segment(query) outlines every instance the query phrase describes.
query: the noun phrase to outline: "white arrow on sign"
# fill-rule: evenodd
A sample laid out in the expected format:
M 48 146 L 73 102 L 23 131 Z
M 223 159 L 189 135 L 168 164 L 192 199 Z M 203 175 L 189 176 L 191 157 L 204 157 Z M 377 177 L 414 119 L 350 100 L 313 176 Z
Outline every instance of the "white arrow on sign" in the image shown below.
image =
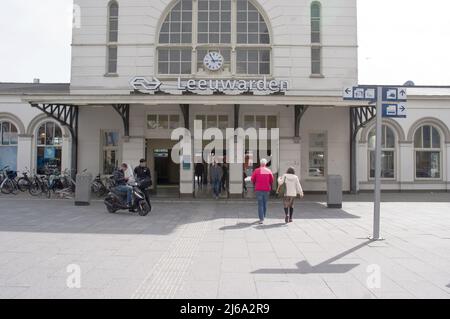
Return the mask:
M 407 93 L 406 89 L 402 88 L 399 88 L 398 91 L 399 98 L 402 99 L 406 100 L 407 98 Z
M 407 104 L 405 103 L 400 103 L 399 105 L 398 103 L 397 112 L 397 116 L 402 117 L 406 117 L 407 115 Z
M 159 81 L 155 76 L 152 80 L 153 81 L 149 81 L 144 77 L 134 77 L 130 82 L 130 84 L 134 89 L 139 90 L 143 89 L 145 90 L 154 91 L 158 90 L 161 86 L 163 82 Z
M 346 99 L 352 99 L 353 97 L 353 87 L 348 87 L 344 88 L 343 94 L 343 98 Z

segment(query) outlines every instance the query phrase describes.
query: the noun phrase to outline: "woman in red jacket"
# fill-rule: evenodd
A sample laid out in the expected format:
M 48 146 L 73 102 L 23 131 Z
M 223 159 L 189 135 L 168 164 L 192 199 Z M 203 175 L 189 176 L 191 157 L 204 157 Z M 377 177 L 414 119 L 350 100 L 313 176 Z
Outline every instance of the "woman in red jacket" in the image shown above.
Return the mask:
M 273 175 L 270 169 L 266 167 L 268 162 L 265 158 L 260 161 L 260 167 L 253 172 L 251 179 L 252 182 L 255 186 L 256 195 L 258 203 L 259 224 L 263 224 L 264 220 L 266 216 L 267 208 L 267 204 L 271 190 L 272 190 L 272 186 L 274 179 Z

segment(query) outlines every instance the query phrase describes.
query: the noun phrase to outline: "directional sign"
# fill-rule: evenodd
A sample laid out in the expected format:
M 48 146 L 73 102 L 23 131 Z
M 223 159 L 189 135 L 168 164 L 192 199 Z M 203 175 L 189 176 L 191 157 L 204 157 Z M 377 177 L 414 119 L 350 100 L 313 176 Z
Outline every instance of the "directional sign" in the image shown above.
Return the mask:
M 372 101 L 376 100 L 377 95 L 375 87 L 345 87 L 343 93 L 343 99 L 346 100 L 353 100 L 368 101 Z
M 406 118 L 407 116 L 407 107 L 406 103 L 392 103 L 388 104 L 383 104 L 382 107 L 382 113 L 383 117 L 388 118 Z
M 159 89 L 161 87 L 162 83 L 157 78 L 153 78 L 151 82 L 144 77 L 135 77 L 130 81 L 130 85 L 136 90 L 142 90 L 155 91 Z
M 386 102 L 406 102 L 407 100 L 407 94 L 406 89 L 402 88 L 383 88 L 382 93 L 382 100 Z

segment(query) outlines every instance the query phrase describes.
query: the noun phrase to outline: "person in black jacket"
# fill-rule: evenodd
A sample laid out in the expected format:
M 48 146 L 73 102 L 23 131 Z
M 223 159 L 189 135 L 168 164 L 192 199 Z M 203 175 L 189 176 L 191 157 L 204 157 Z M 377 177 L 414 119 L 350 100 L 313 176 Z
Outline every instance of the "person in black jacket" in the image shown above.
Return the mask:
M 115 187 L 116 191 L 123 194 L 126 194 L 127 198 L 127 204 L 129 208 L 130 211 L 133 211 L 132 204 L 132 194 L 133 188 L 129 185 L 127 184 L 128 180 L 125 176 L 125 172 L 128 168 L 128 164 L 124 163 L 119 167 L 121 168 L 116 169 L 113 174 L 113 178 L 116 186 Z
M 150 169 L 146 166 L 146 162 L 145 158 L 140 160 L 140 165 L 135 168 L 134 173 L 136 177 L 137 182 L 143 187 L 146 188 L 150 187 L 152 185 L 152 181 Z
M 148 188 L 152 186 L 152 180 L 151 173 L 150 169 L 146 166 L 146 162 L 145 158 L 140 160 L 140 165 L 135 168 L 134 173 L 140 189 L 144 192 L 147 202 L 150 202 Z

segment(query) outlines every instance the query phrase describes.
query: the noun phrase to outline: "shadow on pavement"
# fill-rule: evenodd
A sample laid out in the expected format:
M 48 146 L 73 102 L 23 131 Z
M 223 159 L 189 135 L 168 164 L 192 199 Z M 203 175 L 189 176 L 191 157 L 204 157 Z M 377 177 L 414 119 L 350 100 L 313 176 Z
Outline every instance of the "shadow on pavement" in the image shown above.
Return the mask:
M 168 235 L 181 226 L 207 221 L 225 219 L 237 219 L 239 223 L 219 228 L 223 231 L 230 230 L 240 230 L 252 227 L 255 223 L 247 223 L 246 220 L 257 220 L 257 205 L 253 202 L 184 202 L 171 201 L 163 202 L 153 201 L 153 211 L 145 217 L 123 211 L 113 214 L 108 213 L 103 203 L 94 201 L 91 206 L 81 207 L 75 207 L 72 201 L 56 200 L 13 200 L 4 202 L 0 214 L 0 232 L 70 233 L 89 234 L 143 234 Z M 341 209 L 329 209 L 319 203 L 303 202 L 298 202 L 294 216 L 294 220 L 309 219 L 356 219 L 361 217 L 347 213 Z M 268 220 L 283 223 L 262 225 L 258 229 L 270 229 L 284 226 L 284 213 L 282 203 L 269 202 Z
M 317 265 L 313 266 L 306 260 L 298 262 L 296 269 L 259 269 L 251 273 L 253 274 L 340 274 L 348 272 L 360 264 L 333 264 L 333 263 L 346 256 L 368 245 L 372 241 L 368 240 L 352 248 Z

